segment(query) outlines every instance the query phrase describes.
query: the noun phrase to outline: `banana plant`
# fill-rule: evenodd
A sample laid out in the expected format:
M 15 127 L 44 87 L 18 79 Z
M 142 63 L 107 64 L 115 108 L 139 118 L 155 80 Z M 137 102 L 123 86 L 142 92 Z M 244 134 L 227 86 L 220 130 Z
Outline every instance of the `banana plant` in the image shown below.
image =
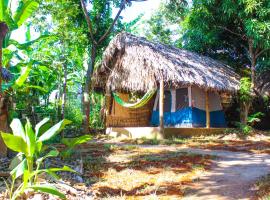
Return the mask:
M 10 200 L 15 200 L 27 190 L 32 189 L 30 190 L 38 191 L 55 195 L 65 200 L 65 195 L 58 191 L 54 186 L 45 184 L 39 184 L 37 180 L 39 173 L 46 173 L 56 178 L 59 178 L 55 172 L 59 171 L 63 171 L 76 172 L 70 168 L 66 166 L 62 168 L 58 168 L 40 169 L 44 160 L 49 157 L 54 157 L 58 156 L 59 152 L 55 149 L 44 155 L 44 142 L 49 140 L 64 129 L 66 125 L 70 124 L 72 122 L 68 120 L 63 120 L 51 127 L 49 127 L 49 118 L 45 118 L 35 126 L 34 130 L 31 124 L 28 119 L 24 127 L 19 119 L 14 119 L 10 125 L 10 126 L 14 134 L 10 134 L 1 132 L 3 140 L 7 147 L 18 153 L 16 157 L 12 160 L 11 164 L 12 170 L 10 173 L 12 179 L 12 183 L 9 189 Z M 22 182 L 15 191 L 13 191 L 15 181 L 20 177 L 22 177 Z
M 12 31 L 16 30 L 17 29 L 31 16 L 34 11 L 36 11 L 39 5 L 37 1 L 29 0 L 20 0 L 18 6 L 14 12 L 12 11 L 11 6 L 11 2 L 13 1 L 7 0 L 0 0 L 0 95 L 2 92 L 2 65 L 3 67 L 2 58 L 2 49 L 8 46 L 9 44 L 10 38 Z
M 91 140 L 93 138 L 89 135 L 85 135 L 75 138 L 65 138 L 61 139 L 61 143 L 62 143 L 67 147 L 62 151 L 61 152 L 61 156 L 65 159 L 71 156 L 71 155 L 74 151 L 74 150 L 78 145 L 83 144 Z

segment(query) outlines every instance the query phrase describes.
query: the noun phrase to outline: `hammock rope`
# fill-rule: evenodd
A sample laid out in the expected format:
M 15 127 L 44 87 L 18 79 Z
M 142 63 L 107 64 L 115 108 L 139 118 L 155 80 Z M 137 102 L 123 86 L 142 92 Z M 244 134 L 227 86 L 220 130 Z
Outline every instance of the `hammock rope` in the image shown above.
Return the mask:
M 122 100 L 117 93 L 113 93 L 113 96 L 116 102 L 122 106 L 127 108 L 131 108 L 134 109 L 142 107 L 147 104 L 150 99 L 152 98 L 156 91 L 157 90 L 150 90 L 152 91 L 148 91 L 141 99 L 134 103 L 129 103 Z

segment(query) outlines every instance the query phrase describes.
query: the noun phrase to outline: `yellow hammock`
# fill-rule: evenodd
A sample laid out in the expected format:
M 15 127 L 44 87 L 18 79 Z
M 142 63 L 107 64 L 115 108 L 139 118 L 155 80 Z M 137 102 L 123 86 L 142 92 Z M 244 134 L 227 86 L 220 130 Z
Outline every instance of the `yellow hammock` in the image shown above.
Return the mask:
M 138 102 L 132 103 L 125 102 L 115 93 L 113 93 L 113 96 L 116 102 L 122 106 L 128 108 L 133 108 L 131 109 L 139 108 L 147 104 L 150 99 L 152 98 L 156 91 L 157 90 L 150 90 L 152 91 L 148 91 Z

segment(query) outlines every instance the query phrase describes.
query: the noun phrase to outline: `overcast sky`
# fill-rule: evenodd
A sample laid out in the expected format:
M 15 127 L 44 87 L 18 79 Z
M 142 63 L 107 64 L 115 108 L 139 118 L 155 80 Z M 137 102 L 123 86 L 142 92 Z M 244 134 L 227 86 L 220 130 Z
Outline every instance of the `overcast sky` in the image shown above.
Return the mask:
M 144 14 L 144 18 L 149 18 L 153 12 L 154 11 L 158 8 L 162 0 L 148 0 L 144 2 L 133 2 L 132 6 L 127 8 L 122 12 L 121 16 L 122 16 L 124 21 L 128 22 L 131 21 L 141 14 Z M 22 26 L 21 28 L 13 32 L 11 37 L 21 43 L 23 43 L 25 40 L 25 27 Z M 39 34 L 34 34 L 33 40 L 34 39 L 39 36 L 37 35 Z M 113 14 L 115 15 L 117 11 L 118 10 L 113 10 Z

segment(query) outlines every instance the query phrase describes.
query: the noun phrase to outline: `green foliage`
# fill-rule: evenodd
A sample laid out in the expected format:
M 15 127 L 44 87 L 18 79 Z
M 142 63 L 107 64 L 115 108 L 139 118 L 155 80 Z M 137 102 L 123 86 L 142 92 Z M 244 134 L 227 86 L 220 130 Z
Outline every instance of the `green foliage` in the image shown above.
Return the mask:
M 104 128 L 104 117 L 103 113 L 104 103 L 105 100 L 103 95 L 101 94 L 96 93 L 92 93 L 91 97 L 91 101 L 93 106 L 90 109 L 90 126 L 93 127 L 98 128 L 96 129 Z
M 260 118 L 264 116 L 264 114 L 260 112 L 256 112 L 258 113 L 255 113 L 251 115 L 249 115 L 247 120 L 247 124 L 239 123 L 241 122 L 236 122 L 235 124 L 239 130 L 241 134 L 243 134 L 245 136 L 249 135 L 253 130 L 252 126 L 257 122 L 260 122 L 261 120 Z
M 47 125 L 50 119 L 45 119 L 36 125 L 34 131 L 30 122 L 28 119 L 24 127 L 19 119 L 14 119 L 10 125 L 13 132 L 13 134 L 3 133 L 2 131 L 1 135 L 5 144 L 12 150 L 18 152 L 17 156 L 11 161 L 12 170 L 10 173 L 12 178 L 12 182 L 11 186 L 9 190 L 10 199 L 14 200 L 21 196 L 26 190 L 30 189 L 43 192 L 55 195 L 63 199 L 66 197 L 53 186 L 38 184 L 37 179 L 38 175 L 44 172 L 54 177 L 58 177 L 54 172 L 61 171 L 66 171 L 75 172 L 68 167 L 58 168 L 40 169 L 42 163 L 46 158 L 51 157 L 56 157 L 60 153 L 56 150 L 51 150 L 46 154 L 44 151 L 44 141 L 51 139 L 54 136 L 64 129 L 65 125 L 71 124 L 71 121 L 63 120 L 50 128 L 42 128 Z M 21 176 L 23 180 L 22 182 L 15 191 L 13 191 L 15 182 Z
M 258 0 L 236 0 L 238 1 L 226 0 L 221 1 L 215 0 L 193 0 L 188 4 L 179 6 L 173 1 L 168 1 L 166 5 L 178 7 L 177 11 L 180 11 L 184 17 L 182 22 L 180 23 L 182 27 L 182 43 L 184 48 L 205 54 L 212 57 L 223 61 L 238 70 L 238 72 L 251 66 L 251 62 L 252 54 L 256 54 L 256 70 L 267 67 L 267 64 L 269 60 L 270 34 L 270 12 L 269 14 L 270 5 L 268 0 L 256 1 Z M 172 11 L 170 22 L 172 22 L 179 19 L 180 13 L 175 15 Z M 166 11 L 162 13 L 166 16 Z
M 260 118 L 264 116 L 265 114 L 261 112 L 257 112 L 249 116 L 248 117 L 248 122 L 247 120 L 248 124 L 253 125 L 257 122 L 260 122 L 262 120 Z
M 12 2 L 11 4 L 10 0 L 1 0 L 0 3 L 0 21 L 5 23 L 8 25 L 9 29 L 9 31 L 12 31 L 16 29 L 22 25 L 36 10 L 39 4 L 38 5 L 37 1 L 31 0 L 21 0 L 18 2 L 18 6 L 14 12 L 13 11 L 11 8 Z
M 244 77 L 245 78 L 241 78 L 240 83 L 240 88 L 239 93 L 240 97 L 240 101 L 246 103 L 250 102 L 252 99 L 252 86 L 250 78 Z
M 147 38 L 148 39 L 152 41 L 159 42 L 170 45 L 173 45 L 177 47 L 182 47 L 182 43 L 181 36 L 182 36 L 180 24 L 187 11 L 186 7 L 188 2 L 184 1 L 179 2 L 166 3 L 162 3 L 157 11 L 153 14 L 149 20 L 143 21 L 142 22 L 144 27 L 143 28 L 142 34 L 144 34 Z
M 83 115 L 81 109 L 81 104 L 80 99 L 75 99 L 71 96 L 68 95 L 68 99 L 65 110 L 65 118 L 73 121 L 73 125 L 77 126 L 76 127 L 76 128 L 80 128 L 83 120 Z
M 61 152 L 61 156 L 65 159 L 70 158 L 70 157 L 74 151 L 76 147 L 77 146 L 81 144 L 85 143 L 91 140 L 93 138 L 89 135 L 85 135 L 75 138 L 64 138 L 60 141 L 65 145 L 66 145 L 66 149 L 65 149 Z

